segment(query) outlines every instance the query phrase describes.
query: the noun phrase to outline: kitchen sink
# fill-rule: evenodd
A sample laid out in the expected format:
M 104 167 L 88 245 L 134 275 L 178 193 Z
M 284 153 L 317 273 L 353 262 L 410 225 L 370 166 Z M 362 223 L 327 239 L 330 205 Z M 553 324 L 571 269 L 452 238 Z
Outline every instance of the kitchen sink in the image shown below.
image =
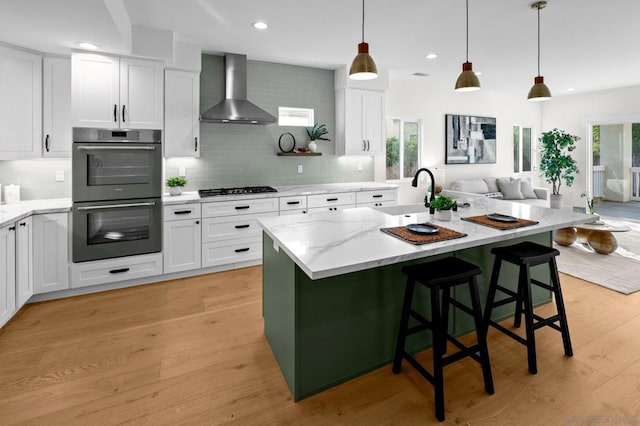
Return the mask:
M 425 207 L 423 203 L 418 204 L 407 204 L 399 205 L 384 207 L 371 207 L 374 209 L 383 213 L 394 216 L 401 215 L 417 213 L 428 213 L 429 209 Z

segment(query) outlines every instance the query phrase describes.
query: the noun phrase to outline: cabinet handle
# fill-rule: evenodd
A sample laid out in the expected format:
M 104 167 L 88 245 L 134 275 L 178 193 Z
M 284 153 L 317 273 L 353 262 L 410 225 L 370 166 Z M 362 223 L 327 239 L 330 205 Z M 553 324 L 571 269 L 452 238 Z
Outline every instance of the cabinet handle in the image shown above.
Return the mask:
M 13 227 L 9 227 L 9 231 L 15 231 L 16 229 L 16 228 L 14 225 Z
M 233 250 L 237 253 L 250 251 L 249 250 L 251 249 L 249 248 L 243 248 L 239 249 L 237 249 Z
M 27 225 L 25 224 L 27 223 L 23 222 L 19 224 L 21 225 L 19 226 L 23 227 Z
M 49 140 L 50 136 L 48 133 L 45 138 L 45 148 L 46 152 L 48 152 L 50 151 L 49 146 Z
M 377 195 L 373 195 L 372 198 L 381 198 L 384 196 L 380 194 L 375 194 Z
M 325 200 L 328 202 L 338 201 L 338 198 L 329 198 Z
M 114 104 L 114 111 L 113 109 L 114 117 L 114 122 L 117 122 L 117 104 Z
M 198 150 L 198 139 L 199 138 L 195 137 L 195 147 L 194 151 L 197 152 Z
M 363 151 L 366 151 L 366 142 L 365 140 L 361 141 L 363 142 Z
M 367 151 L 370 151 L 370 142 L 371 141 L 367 140 Z
M 250 226 L 249 224 L 246 224 L 242 225 L 236 225 L 235 228 L 238 229 L 242 229 L 249 228 Z
M 250 206 L 236 206 L 235 209 L 238 210 L 245 210 L 250 208 Z
M 196 225 L 200 224 L 200 221 L 196 221 L 195 224 L 198 224 Z
M 112 274 L 124 273 L 129 271 L 131 269 L 127 267 L 128 268 L 124 268 L 111 270 L 108 272 Z
M 300 201 L 291 201 L 287 202 L 287 205 L 296 205 L 300 204 Z
M 189 214 L 193 212 L 192 210 L 182 210 L 178 211 L 174 211 L 175 216 L 176 215 L 180 215 Z
M 122 108 L 122 121 L 123 123 L 126 122 L 125 117 L 125 105 L 123 105 Z

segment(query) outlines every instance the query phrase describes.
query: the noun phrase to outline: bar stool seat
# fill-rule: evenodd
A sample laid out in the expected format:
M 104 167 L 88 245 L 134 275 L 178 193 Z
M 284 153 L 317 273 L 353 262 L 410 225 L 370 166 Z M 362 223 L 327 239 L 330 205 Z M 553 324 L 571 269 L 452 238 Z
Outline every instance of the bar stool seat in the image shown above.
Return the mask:
M 561 332 L 566 357 L 573 355 L 567 320 L 555 257 L 560 254 L 557 249 L 531 242 L 522 242 L 514 245 L 494 248 L 490 251 L 495 257 L 492 273 L 490 281 L 484 320 L 486 328 L 492 326 L 527 347 L 529 372 L 533 374 L 537 374 L 537 366 L 535 336 L 534 330 L 547 326 Z M 556 303 L 557 314 L 547 318 L 543 318 L 533 312 L 532 297 L 532 284 L 552 292 Z M 520 336 L 490 318 L 494 308 L 514 302 L 516 303 L 514 322 L 514 327 L 520 327 L 523 314 L 525 319 L 526 339 Z M 516 293 L 498 283 L 502 262 L 508 262 L 519 267 L 519 273 Z M 549 269 L 550 283 L 545 283 L 531 277 L 530 267 L 547 264 Z M 509 296 L 496 301 L 497 290 Z
M 482 368 L 486 393 L 493 394 L 494 390 L 491 369 L 486 340 L 486 330 L 484 326 L 477 286 L 476 276 L 482 271 L 475 265 L 453 257 L 448 257 L 429 262 L 403 267 L 402 271 L 407 277 L 405 292 L 395 352 L 392 371 L 395 375 L 400 373 L 403 359 L 405 359 L 424 377 L 434 386 L 436 419 L 444 421 L 444 392 L 443 367 L 466 357 L 470 357 L 478 362 Z M 474 319 L 477 338 L 477 345 L 466 346 L 448 333 L 449 304 L 466 313 Z M 431 330 L 433 345 L 433 373 L 429 373 L 414 357 L 405 350 L 406 337 L 424 330 Z M 431 319 L 426 319 L 412 308 L 413 297 L 416 281 L 430 289 Z M 469 287 L 471 307 L 465 305 L 451 297 L 451 288 L 465 284 Z M 460 350 L 445 357 L 447 341 L 452 343 Z M 410 317 L 417 321 L 418 325 L 409 327 Z

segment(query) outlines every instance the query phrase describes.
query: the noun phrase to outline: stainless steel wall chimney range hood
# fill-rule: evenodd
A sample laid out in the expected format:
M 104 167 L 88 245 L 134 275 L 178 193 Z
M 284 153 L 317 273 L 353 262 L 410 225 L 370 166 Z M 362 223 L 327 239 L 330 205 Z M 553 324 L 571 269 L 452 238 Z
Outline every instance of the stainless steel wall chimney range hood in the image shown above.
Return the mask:
M 276 122 L 277 118 L 247 100 L 247 59 L 245 55 L 227 53 L 225 56 L 225 66 L 226 90 L 225 99 L 202 114 L 201 121 L 205 122 L 222 123 L 253 124 L 263 124 Z

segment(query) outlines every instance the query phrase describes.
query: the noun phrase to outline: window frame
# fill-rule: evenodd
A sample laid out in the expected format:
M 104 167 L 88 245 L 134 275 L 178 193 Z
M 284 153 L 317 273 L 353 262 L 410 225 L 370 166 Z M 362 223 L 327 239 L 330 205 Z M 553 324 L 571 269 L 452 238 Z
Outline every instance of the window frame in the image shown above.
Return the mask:
M 536 140 L 534 126 L 514 124 L 512 127 L 512 139 L 516 128 L 518 128 L 519 133 L 518 150 L 518 159 L 517 168 L 516 170 L 515 155 L 513 156 L 514 162 L 513 173 L 520 174 L 532 173 L 536 171 L 534 155 L 536 151 Z M 523 170 L 524 156 L 524 129 L 529 129 L 530 133 L 529 150 L 530 170 Z M 516 142 L 513 138 L 513 142 Z M 515 149 L 515 146 L 511 146 Z
M 395 179 L 390 179 L 387 177 L 386 158 L 387 153 L 386 150 L 386 142 L 389 137 L 385 132 L 385 181 L 390 183 L 406 181 L 413 179 L 413 176 L 404 176 L 404 128 L 405 122 L 416 123 L 417 125 L 417 135 L 418 139 L 417 144 L 417 164 L 420 164 L 422 153 L 422 147 L 423 133 L 422 120 L 418 118 L 394 117 L 387 117 L 385 122 L 397 120 L 400 122 L 399 135 L 400 133 L 399 148 L 399 178 Z

